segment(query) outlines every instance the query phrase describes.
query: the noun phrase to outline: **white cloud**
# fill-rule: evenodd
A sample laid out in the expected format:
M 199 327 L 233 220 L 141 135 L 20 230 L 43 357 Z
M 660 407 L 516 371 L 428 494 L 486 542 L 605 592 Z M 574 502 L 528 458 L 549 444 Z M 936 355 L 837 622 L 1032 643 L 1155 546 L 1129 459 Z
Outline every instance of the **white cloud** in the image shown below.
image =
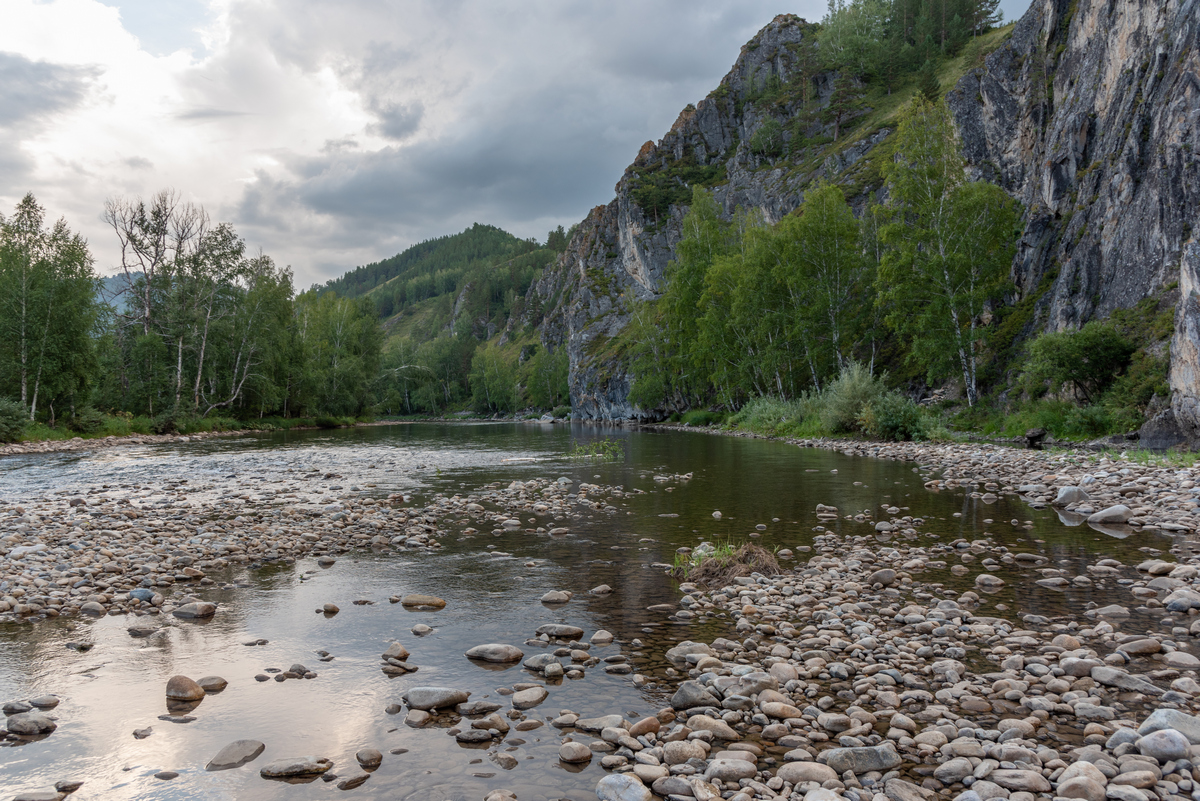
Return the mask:
M 544 236 L 547 228 L 580 220 L 590 207 L 610 200 L 614 184 L 643 141 L 660 138 L 685 104 L 702 98 L 731 66 L 742 44 L 781 10 L 817 20 L 826 8 L 823 0 L 795 0 L 782 9 L 776 1 L 673 0 L 594 3 L 583 0 L 341 0 L 170 0 L 172 14 L 163 13 L 155 0 L 6 0 L 0 45 L 27 73 L 57 89 L 49 106 L 31 110 L 23 123 L 0 127 L 0 194 L 0 208 L 10 208 L 27 190 L 89 237 L 102 269 L 112 266 L 116 248 L 99 219 L 105 197 L 175 187 L 283 263 L 293 264 L 300 286 L 397 252 L 415 241 L 460 230 L 476 221 L 500 225 L 520 236 Z

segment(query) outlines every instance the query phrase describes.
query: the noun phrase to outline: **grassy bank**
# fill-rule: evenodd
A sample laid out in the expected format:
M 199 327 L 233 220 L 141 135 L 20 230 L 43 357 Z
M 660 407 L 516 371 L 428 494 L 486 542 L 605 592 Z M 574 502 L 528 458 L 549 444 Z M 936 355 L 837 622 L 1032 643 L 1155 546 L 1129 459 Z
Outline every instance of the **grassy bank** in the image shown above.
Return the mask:
M 371 418 L 337 417 L 329 416 L 297 418 L 266 417 L 249 420 L 221 417 L 155 417 L 99 414 L 91 417 L 84 424 L 75 419 L 52 426 L 44 422 L 24 423 L 16 436 L 8 441 L 24 443 L 63 441 L 79 438 L 87 440 L 144 435 L 216 433 L 250 431 L 281 431 L 294 429 L 335 428 L 370 422 Z

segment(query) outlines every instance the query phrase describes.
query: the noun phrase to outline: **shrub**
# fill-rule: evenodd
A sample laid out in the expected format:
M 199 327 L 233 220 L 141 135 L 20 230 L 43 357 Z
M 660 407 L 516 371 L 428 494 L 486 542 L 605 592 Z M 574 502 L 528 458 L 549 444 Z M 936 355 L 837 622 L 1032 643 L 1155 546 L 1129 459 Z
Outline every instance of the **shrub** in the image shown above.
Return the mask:
M 866 404 L 859 417 L 858 422 L 860 429 L 871 438 L 892 441 L 906 441 L 918 436 L 922 433 L 922 414 L 920 409 L 913 401 L 896 392 L 889 392 Z
M 174 411 L 168 411 L 159 414 L 152 419 L 150 426 L 151 433 L 159 435 L 177 433 L 178 429 L 177 424 L 178 420 Z
M 340 418 L 329 416 L 320 416 L 315 419 L 315 425 L 319 428 L 326 429 L 339 428 L 346 424 L 344 420 Z
M 1058 392 L 1063 386 L 1070 385 L 1087 404 L 1098 398 L 1129 363 L 1136 348 L 1124 335 L 1108 324 L 1092 321 L 1079 330 L 1042 334 L 1029 347 L 1029 359 L 1022 377 L 1033 395 L 1039 387 L 1046 386 L 1052 392 Z
M 794 400 L 785 400 L 769 397 L 754 398 L 728 420 L 730 427 L 746 430 L 769 436 L 786 436 L 809 437 L 820 436 L 825 433 L 819 414 L 820 396 L 807 393 Z
M 562 405 L 554 408 L 551 412 L 552 417 L 557 418 L 569 418 L 571 413 L 571 407 L 568 405 Z
M 104 415 L 94 408 L 89 406 L 84 406 L 77 409 L 76 414 L 69 420 L 68 425 L 71 430 L 81 434 L 95 434 L 105 429 L 105 420 Z
M 864 408 L 885 395 L 887 391 L 882 379 L 875 377 L 867 367 L 857 362 L 849 362 L 835 381 L 828 385 L 820 396 L 820 419 L 825 429 L 832 433 L 844 433 L 856 430 Z
M 723 421 L 726 416 L 722 413 L 704 410 L 693 410 L 686 413 L 682 416 L 682 423 L 687 426 L 707 426 L 717 424 Z
M 27 413 L 22 404 L 16 401 L 0 398 L 0 443 L 10 443 L 18 441 L 25 429 L 27 418 Z
M 775 118 L 768 118 L 759 126 L 749 140 L 749 146 L 752 152 L 758 155 L 770 158 L 775 158 L 782 154 L 783 148 L 783 127 Z

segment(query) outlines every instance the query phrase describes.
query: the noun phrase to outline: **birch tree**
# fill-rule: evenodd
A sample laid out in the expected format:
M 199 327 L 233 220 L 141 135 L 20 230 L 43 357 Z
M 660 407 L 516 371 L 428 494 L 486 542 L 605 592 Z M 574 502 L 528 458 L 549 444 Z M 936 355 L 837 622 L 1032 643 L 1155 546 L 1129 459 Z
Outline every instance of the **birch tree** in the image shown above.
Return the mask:
M 889 221 L 880 231 L 887 250 L 880 265 L 878 286 L 881 298 L 889 303 L 888 324 L 911 341 L 911 357 L 927 370 L 931 380 L 960 374 L 969 406 L 978 401 L 977 370 L 988 332 L 981 319 L 988 305 L 1003 292 L 1015 250 L 1019 219 L 1018 204 L 997 187 L 985 182 L 969 182 L 955 127 L 945 102 L 932 103 L 918 95 L 898 129 L 897 156 L 885 171 L 889 195 Z
M 0 216 L 0 393 L 12 391 L 34 421 L 41 401 L 52 405 L 57 396 L 72 397 L 87 386 L 95 367 L 92 335 L 99 310 L 96 298 L 97 282 L 86 241 L 60 220 L 48 228 L 44 210 L 30 193 L 21 200 L 11 217 Z

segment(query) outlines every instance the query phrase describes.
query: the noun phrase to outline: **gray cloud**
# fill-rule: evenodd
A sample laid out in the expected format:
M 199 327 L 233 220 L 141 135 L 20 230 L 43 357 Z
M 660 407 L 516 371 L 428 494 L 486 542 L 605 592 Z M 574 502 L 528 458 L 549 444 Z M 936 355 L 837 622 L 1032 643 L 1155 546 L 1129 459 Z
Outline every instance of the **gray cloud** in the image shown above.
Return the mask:
M 200 121 L 222 119 L 233 117 L 244 116 L 246 112 L 215 108 L 195 108 L 179 112 L 175 114 L 176 118 L 182 120 L 196 120 Z
M 226 210 L 237 225 L 271 251 L 276 241 L 294 252 L 298 276 L 319 279 L 396 252 L 411 243 L 458 230 L 476 221 L 501 225 L 519 236 L 543 237 L 551 226 L 579 221 L 592 207 L 612 199 L 613 186 L 645 140 L 661 138 L 684 105 L 704 97 L 732 65 L 742 45 L 779 12 L 778 3 L 759 0 L 730 4 L 716 0 L 678 0 L 649 4 L 627 0 L 601 5 L 583 2 L 409 2 L 385 8 L 370 0 L 351 0 L 338 6 L 335 20 L 318 0 L 281 0 L 238 10 L 234 31 L 269 47 L 274 59 L 304 71 L 332 69 L 361 96 L 363 107 L 376 118 L 365 131 L 392 142 L 381 148 L 328 145 L 316 154 L 272 153 L 284 169 L 262 172 Z M 816 20 L 825 12 L 823 1 L 793 2 L 791 10 Z
M 91 69 L 34 61 L 14 53 L 0 51 L 0 126 L 11 128 L 37 121 L 77 105 L 85 96 L 88 84 L 95 74 Z
M 82 102 L 95 73 L 92 69 L 31 60 L 19 54 L 0 51 L 0 185 L 12 186 L 28 180 L 33 170 L 33 160 L 21 147 L 22 141 L 42 130 L 54 115 L 75 107 Z

